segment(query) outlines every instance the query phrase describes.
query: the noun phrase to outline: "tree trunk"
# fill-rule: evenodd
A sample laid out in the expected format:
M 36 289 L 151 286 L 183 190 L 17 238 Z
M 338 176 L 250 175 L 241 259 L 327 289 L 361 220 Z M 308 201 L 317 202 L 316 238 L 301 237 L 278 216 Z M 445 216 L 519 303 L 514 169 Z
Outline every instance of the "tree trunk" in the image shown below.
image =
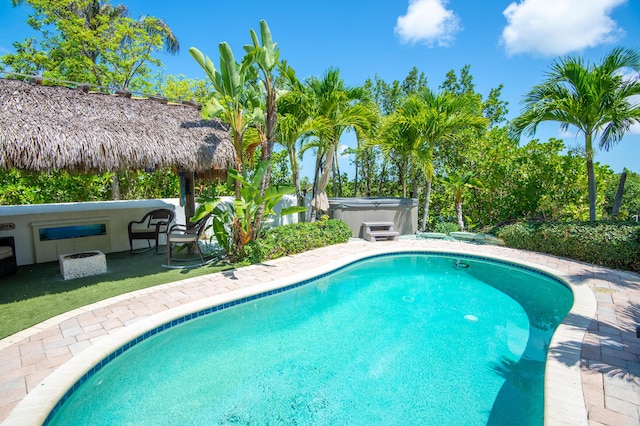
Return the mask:
M 364 160 L 363 158 L 363 176 L 365 183 L 364 195 L 367 197 L 371 197 L 371 192 L 372 180 L 375 175 L 373 169 L 373 165 L 371 164 L 371 160 L 369 156 L 370 152 L 367 152 Z
M 417 178 L 414 176 L 412 179 L 412 186 L 411 197 L 414 198 L 418 198 L 418 193 Z
M 592 135 L 591 131 L 585 131 L 585 149 L 586 165 L 588 177 L 588 191 L 589 207 L 590 221 L 592 222 L 596 221 L 596 197 L 597 197 L 595 176 L 593 160 L 594 155 L 592 143 Z
M 406 198 L 407 192 L 407 185 L 405 173 L 404 169 L 399 169 L 399 177 L 402 188 L 402 195 L 405 199 Z
M 621 205 L 623 194 L 625 184 L 627 175 L 626 168 L 622 173 L 620 177 L 618 189 L 615 197 L 612 214 L 612 219 L 615 219 L 618 214 Z
M 334 152 L 333 145 L 329 144 L 328 151 L 316 159 L 316 173 L 314 186 L 313 197 L 316 197 L 320 191 L 326 191 L 326 187 L 328 183 L 328 179 L 333 168 L 333 160 Z M 312 207 L 312 222 L 317 219 L 317 210 Z M 320 185 L 325 185 L 321 189 Z M 321 162 L 323 158 L 325 162 Z M 320 173 L 320 177 L 318 177 L 318 173 Z M 322 182 L 318 182 L 319 178 Z
M 359 150 L 360 149 L 356 148 L 355 153 L 355 171 L 354 184 L 353 197 L 357 197 L 358 179 L 358 154 Z
M 593 159 L 587 159 L 588 186 L 589 212 L 591 222 L 596 222 L 596 184 L 595 177 Z
M 262 157 L 263 162 L 271 159 L 272 153 L 276 138 L 275 137 L 277 122 L 277 112 L 276 93 L 273 87 L 273 83 L 270 78 L 267 78 L 266 85 L 266 114 L 265 118 L 266 126 L 266 140 L 263 144 Z M 264 216 L 265 202 L 262 202 L 256 214 L 256 220 L 253 226 L 252 239 L 256 239 L 261 228 L 261 223 Z M 273 164 L 269 164 L 261 183 L 260 193 L 264 197 L 265 190 L 270 184 L 270 176 Z
M 425 197 L 424 214 L 421 223 L 421 231 L 424 232 L 426 228 L 426 223 L 428 215 L 429 210 L 430 196 L 432 182 L 431 180 L 427 180 L 426 190 Z
M 251 240 L 255 240 L 257 239 L 262 228 L 262 222 L 264 218 L 265 206 L 265 200 L 259 206 L 255 218 L 255 222 L 251 225 L 253 226 L 252 231 Z M 272 169 L 272 164 L 270 163 L 266 170 L 260 185 L 260 193 L 263 198 L 266 190 L 270 184 L 270 177 Z M 271 159 L 271 152 L 273 148 L 274 142 L 265 141 L 267 142 L 263 144 L 262 162 L 267 161 Z M 267 152 L 265 156 L 265 151 Z
M 118 178 L 117 172 L 114 172 L 112 179 L 111 186 L 112 200 L 119 200 L 120 198 L 120 194 Z
M 336 149 L 335 154 L 334 162 L 337 174 L 337 183 L 334 180 L 334 186 L 336 186 L 337 184 L 338 191 L 334 189 L 334 193 L 336 197 L 342 197 L 343 195 L 342 183 L 341 178 L 341 174 L 339 166 L 339 162 L 338 151 Z
M 415 167 L 411 166 L 411 182 L 412 188 L 410 193 L 410 197 L 413 198 L 418 198 L 417 194 L 418 192 L 417 179 Z
M 338 182 L 336 169 L 336 165 L 335 158 L 334 159 L 331 171 L 332 172 L 333 190 L 333 196 L 336 197 L 338 196 Z
M 462 202 L 460 201 L 455 201 L 455 206 L 457 214 L 458 223 L 460 227 L 460 229 L 463 233 L 465 231 L 462 210 Z
M 290 162 L 292 170 L 292 176 L 295 188 L 297 199 L 297 206 L 304 206 L 304 196 L 301 189 L 300 176 L 296 156 L 296 152 L 294 148 L 288 152 Z M 298 212 L 298 222 L 305 222 L 306 212 Z
M 372 177 L 368 176 L 365 182 L 365 197 L 370 197 L 371 195 L 371 178 Z
M 185 192 L 185 203 L 184 207 L 185 215 L 186 226 L 190 228 L 193 224 L 190 219 L 195 215 L 196 208 L 195 203 L 194 184 L 195 180 L 195 172 L 184 172 Z
M 318 182 L 319 174 L 322 164 L 322 155 L 319 151 L 316 157 L 316 163 L 315 168 L 313 185 L 312 192 L 312 199 L 316 196 L 318 188 Z M 315 222 L 317 214 L 315 209 L 312 205 L 311 210 L 310 222 Z
M 384 181 L 386 172 L 386 162 L 383 161 L 382 169 L 381 171 L 379 183 L 378 188 L 378 194 L 382 194 Z

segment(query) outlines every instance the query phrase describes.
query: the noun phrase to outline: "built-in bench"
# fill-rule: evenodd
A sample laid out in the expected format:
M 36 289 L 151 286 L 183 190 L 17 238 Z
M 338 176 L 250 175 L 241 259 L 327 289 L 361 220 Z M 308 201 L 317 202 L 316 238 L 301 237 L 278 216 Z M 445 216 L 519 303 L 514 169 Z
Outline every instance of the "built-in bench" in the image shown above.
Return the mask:
M 364 229 L 363 234 L 365 239 L 371 242 L 375 242 L 381 240 L 395 240 L 399 236 L 399 232 L 393 230 L 394 224 L 393 222 L 362 222 L 362 226 Z

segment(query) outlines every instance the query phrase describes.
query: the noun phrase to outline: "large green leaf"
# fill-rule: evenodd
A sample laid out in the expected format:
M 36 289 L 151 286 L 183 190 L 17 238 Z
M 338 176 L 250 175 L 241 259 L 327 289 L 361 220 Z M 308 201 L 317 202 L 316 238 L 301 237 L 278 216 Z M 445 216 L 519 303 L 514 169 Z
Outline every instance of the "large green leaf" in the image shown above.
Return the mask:
M 221 105 L 217 99 L 213 98 L 203 105 L 201 112 L 202 117 L 206 119 L 211 119 L 211 118 L 220 116 L 226 109 Z
M 200 50 L 192 46 L 189 50 L 190 54 L 203 69 L 209 77 L 211 81 L 215 83 L 217 79 L 216 77 L 217 71 L 213 63 L 209 58 L 209 57 L 204 55 Z
M 291 186 L 269 186 L 265 191 L 264 199 L 269 200 L 275 197 L 281 197 L 285 195 L 291 194 L 295 192 L 295 187 Z
M 304 206 L 291 206 L 282 209 L 280 214 L 283 216 L 304 212 L 308 209 Z
M 240 72 L 240 67 L 236 62 L 230 46 L 225 41 L 219 44 L 220 58 L 220 72 L 222 79 L 222 87 L 225 92 L 222 93 L 236 100 L 240 96 L 242 89 L 242 83 L 243 83 Z

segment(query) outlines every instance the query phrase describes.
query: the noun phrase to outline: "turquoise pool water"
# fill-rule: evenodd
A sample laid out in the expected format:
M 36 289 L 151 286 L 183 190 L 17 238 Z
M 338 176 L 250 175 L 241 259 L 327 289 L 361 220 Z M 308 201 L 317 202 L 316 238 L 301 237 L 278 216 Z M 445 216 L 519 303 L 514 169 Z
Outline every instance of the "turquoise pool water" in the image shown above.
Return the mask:
M 400 254 L 361 261 L 294 290 L 247 302 L 179 325 L 136 344 L 95 373 L 59 407 L 48 424 L 67 425 L 283 424 L 405 425 L 409 424 L 470 425 L 542 424 L 544 359 L 551 336 L 572 305 L 573 298 L 569 289 L 557 281 L 534 272 L 483 260 L 416 254 Z

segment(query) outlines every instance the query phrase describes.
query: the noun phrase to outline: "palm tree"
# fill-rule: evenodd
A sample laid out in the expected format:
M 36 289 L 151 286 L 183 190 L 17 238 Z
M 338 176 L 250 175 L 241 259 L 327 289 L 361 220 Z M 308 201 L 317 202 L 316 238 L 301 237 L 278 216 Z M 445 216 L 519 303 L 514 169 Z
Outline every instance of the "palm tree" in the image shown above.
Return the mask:
M 468 96 L 458 95 L 448 91 L 437 93 L 426 87 L 416 95 L 412 96 L 408 102 L 412 103 L 414 108 L 420 108 L 412 120 L 417 127 L 421 136 L 421 143 L 415 146 L 414 151 L 415 162 L 423 170 L 426 180 L 426 189 L 424 211 L 420 229 L 425 230 L 428 216 L 431 190 L 432 183 L 436 175 L 434 166 L 435 152 L 436 148 L 441 147 L 452 141 L 454 137 L 462 131 L 467 130 L 479 132 L 486 128 L 488 120 L 470 106 L 472 101 Z
M 632 101 L 631 96 L 640 95 L 640 82 L 639 78 L 625 79 L 622 72 L 626 67 L 636 71 L 640 71 L 640 54 L 637 50 L 616 48 L 606 55 L 600 63 L 593 65 L 586 63 L 579 57 L 567 57 L 554 61 L 545 81 L 533 87 L 525 96 L 523 101 L 524 107 L 522 114 L 513 121 L 511 135 L 518 140 L 523 132 L 530 136 L 534 135 L 539 124 L 546 121 L 558 121 L 561 125 L 561 129 L 566 130 L 572 125 L 585 135 L 585 154 L 588 178 L 589 212 L 591 221 L 596 221 L 596 184 L 593 160 L 594 156 L 593 139 L 599 137 L 599 148 L 607 150 L 620 141 L 632 124 L 640 122 L 640 105 Z
M 292 173 L 292 178 L 295 188 L 299 206 L 304 205 L 304 197 L 301 186 L 297 147 L 302 141 L 305 135 L 311 132 L 313 123 L 311 119 L 309 100 L 305 92 L 305 86 L 298 83 L 293 85 L 292 89 L 277 100 L 279 114 L 276 135 L 278 141 L 287 151 Z M 304 221 L 304 213 L 300 213 L 299 220 L 300 222 Z
M 321 146 L 317 149 L 316 176 L 320 175 L 319 179 L 314 179 L 314 197 L 312 203 L 316 210 L 324 211 L 328 209 L 326 192 L 325 191 L 333 166 L 341 136 L 347 129 L 360 129 L 365 131 L 377 125 L 378 117 L 377 112 L 371 103 L 366 102 L 366 92 L 362 87 L 352 88 L 345 85 L 344 80 L 340 77 L 338 68 L 330 68 L 321 79 L 312 77 L 307 82 L 313 105 L 312 112 L 313 130 L 308 134 L 315 137 Z
M 417 104 L 407 101 L 396 111 L 384 117 L 383 121 L 382 130 L 378 139 L 371 142 L 371 144 L 379 146 L 385 155 L 393 161 L 397 167 L 403 197 L 407 196 L 407 170 L 411 173 L 411 181 L 415 183 L 417 153 L 419 148 L 424 141 L 420 132 L 421 121 L 418 117 L 421 104 Z M 414 107 L 418 106 L 417 111 Z
M 453 193 L 454 203 L 457 215 L 457 218 L 461 231 L 465 231 L 462 210 L 462 202 L 464 191 L 468 188 L 476 188 L 478 189 L 483 188 L 483 184 L 475 176 L 475 172 L 471 171 L 467 171 L 461 175 L 455 173 L 451 173 L 442 179 Z
M 280 61 L 280 51 L 273 39 L 268 25 L 265 20 L 260 20 L 260 40 L 254 29 L 250 30 L 252 44 L 243 46 L 246 53 L 242 63 L 249 67 L 255 65 L 258 71 L 257 75 L 258 87 L 264 100 L 260 101 L 260 113 L 264 114 L 262 119 L 254 120 L 262 122 L 264 130 L 262 148 L 262 161 L 265 162 L 271 158 L 273 148 L 276 142 L 276 129 L 278 120 L 277 107 L 278 87 L 276 86 L 277 70 L 281 78 L 292 84 L 298 83 L 294 70 L 284 61 Z M 270 184 L 271 167 L 270 162 L 261 184 L 261 195 Z M 258 222 L 261 222 L 264 212 L 265 205 L 261 205 L 257 217 Z M 260 227 L 256 227 L 256 233 Z

